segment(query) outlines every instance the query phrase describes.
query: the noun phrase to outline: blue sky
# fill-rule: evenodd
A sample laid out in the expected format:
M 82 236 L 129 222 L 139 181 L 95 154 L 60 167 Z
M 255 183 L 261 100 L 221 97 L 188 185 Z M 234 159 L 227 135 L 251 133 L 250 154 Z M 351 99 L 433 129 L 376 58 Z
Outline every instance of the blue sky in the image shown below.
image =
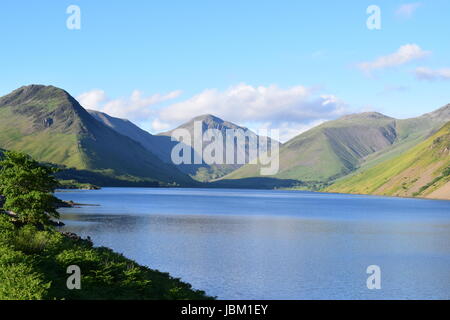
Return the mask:
M 106 111 L 116 116 L 129 118 L 151 132 L 157 132 L 178 124 L 200 113 L 214 113 L 229 120 L 255 128 L 264 127 L 281 129 L 284 140 L 321 121 L 335 118 L 345 113 L 371 110 L 402 118 L 416 116 L 433 110 L 450 102 L 450 2 L 446 0 L 420 1 L 328 1 L 252 1 L 217 0 L 173 1 L 29 1 L 15 0 L 0 4 L 0 32 L 3 46 L 0 55 L 0 96 L 16 88 L 31 83 L 50 84 L 63 88 L 80 100 L 85 107 Z M 70 30 L 66 27 L 67 7 L 73 4 L 79 6 L 81 13 L 81 30 Z M 368 6 L 373 4 L 381 8 L 381 30 L 369 30 L 366 25 Z

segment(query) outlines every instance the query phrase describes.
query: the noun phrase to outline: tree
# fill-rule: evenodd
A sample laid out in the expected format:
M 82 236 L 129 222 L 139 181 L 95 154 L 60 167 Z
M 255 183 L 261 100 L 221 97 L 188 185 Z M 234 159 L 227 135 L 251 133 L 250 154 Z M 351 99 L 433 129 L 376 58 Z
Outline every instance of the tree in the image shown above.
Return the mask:
M 50 217 L 59 218 L 59 214 L 56 210 L 55 203 L 57 203 L 57 198 L 52 195 L 58 184 L 57 180 L 52 176 L 56 171 L 56 169 L 41 164 L 25 154 L 13 151 L 5 151 L 0 161 L 0 195 L 4 196 L 3 210 L 14 213 L 20 222 L 38 225 L 47 225 L 51 224 Z

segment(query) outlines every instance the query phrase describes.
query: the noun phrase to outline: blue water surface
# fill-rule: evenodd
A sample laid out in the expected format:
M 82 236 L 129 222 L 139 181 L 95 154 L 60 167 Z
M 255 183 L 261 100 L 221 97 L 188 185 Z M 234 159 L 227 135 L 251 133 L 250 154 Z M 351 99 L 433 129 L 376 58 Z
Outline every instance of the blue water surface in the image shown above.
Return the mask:
M 92 238 L 96 246 L 107 246 L 142 264 L 171 274 L 220 299 L 450 299 L 450 201 L 446 201 L 330 194 L 290 191 L 218 189 L 105 188 L 91 191 L 63 191 L 56 193 L 59 198 L 92 205 L 60 209 L 67 230 Z M 369 290 L 366 283 L 368 276 L 366 270 L 371 264 L 381 267 L 381 290 Z

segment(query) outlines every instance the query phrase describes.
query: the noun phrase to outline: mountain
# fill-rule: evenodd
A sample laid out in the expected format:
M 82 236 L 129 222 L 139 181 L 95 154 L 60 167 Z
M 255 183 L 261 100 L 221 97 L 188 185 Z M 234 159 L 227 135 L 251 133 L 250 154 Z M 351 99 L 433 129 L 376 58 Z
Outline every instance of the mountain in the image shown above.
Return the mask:
M 323 191 L 331 192 L 369 194 L 396 196 L 418 196 L 432 198 L 446 199 L 450 200 L 450 122 L 449 122 L 436 133 L 421 143 L 396 157 L 378 164 L 369 169 L 349 177 L 340 180 Z
M 140 128 L 128 120 L 113 117 L 101 112 L 92 110 L 87 111 L 97 120 L 121 134 L 126 136 L 138 142 L 147 149 L 156 155 L 162 160 L 167 163 L 172 163 L 171 156 L 172 149 L 180 142 L 176 141 L 171 141 L 171 136 L 177 130 L 182 129 L 186 129 L 192 137 L 191 141 L 185 146 L 191 150 L 192 155 L 196 152 L 192 147 L 194 144 L 194 122 L 201 122 L 201 133 L 203 134 L 209 129 L 216 129 L 225 135 L 227 129 L 240 130 L 246 134 L 256 139 L 260 138 L 256 134 L 247 128 L 239 126 L 231 122 L 225 121 L 215 116 L 209 114 L 198 116 L 170 131 L 164 132 L 157 135 L 153 135 Z M 243 164 L 208 164 L 204 161 L 200 164 L 183 164 L 177 165 L 178 169 L 199 181 L 206 182 L 219 178 L 241 167 Z M 245 143 L 236 144 L 235 153 L 236 158 L 238 154 L 243 155 L 249 160 L 250 146 L 247 140 Z M 203 150 L 207 147 L 208 143 L 203 144 Z M 269 138 L 269 147 L 272 142 Z M 226 145 L 224 142 L 224 155 Z M 264 153 L 267 150 L 263 149 Z M 191 159 L 193 161 L 193 155 Z
M 392 145 L 378 152 L 372 154 L 365 158 L 358 170 L 358 171 L 365 170 L 383 161 L 385 161 L 397 156 L 420 143 L 440 129 L 443 124 L 450 120 L 450 104 L 449 104 L 434 111 L 415 118 L 396 120 L 396 125 L 397 139 Z
M 0 148 L 21 151 L 29 154 L 39 161 L 53 163 L 80 170 L 86 173 L 104 176 L 106 180 L 113 178 L 123 181 L 146 183 L 150 185 L 161 184 L 190 184 L 192 180 L 173 166 L 162 161 L 142 145 L 95 120 L 67 91 L 52 86 L 32 85 L 22 87 L 5 96 L 0 98 Z
M 172 149 L 180 142 L 171 140 L 171 135 L 176 129 L 185 128 L 193 135 L 193 122 L 198 120 L 206 122 L 205 129 L 213 127 L 212 122 L 208 121 L 207 117 L 200 116 L 181 126 L 171 131 L 157 135 L 153 135 L 140 128 L 128 120 L 113 117 L 101 112 L 92 110 L 87 111 L 97 120 L 113 129 L 119 133 L 128 137 L 136 141 L 159 157 L 162 160 L 167 163 L 172 163 L 171 156 Z M 240 166 L 231 166 L 228 168 L 224 168 L 225 172 L 223 174 L 221 166 L 209 165 L 203 162 L 202 164 L 180 164 L 176 167 L 181 171 L 200 181 L 207 181 L 221 176 L 239 167 Z M 214 116 L 214 121 L 218 123 L 224 121 Z M 192 155 L 195 151 L 191 146 L 184 145 L 191 150 Z
M 198 116 L 170 131 L 158 134 L 161 137 L 171 137 L 176 130 L 183 129 L 187 130 L 191 137 L 190 146 L 194 146 L 194 138 L 195 140 L 194 127 L 196 122 L 201 124 L 201 134 L 203 135 L 207 130 L 214 129 L 218 130 L 225 137 L 228 130 L 238 130 L 251 139 L 258 141 L 259 137 L 257 134 L 247 128 L 239 126 L 231 122 L 225 121 L 213 115 L 207 114 Z M 208 164 L 203 161 L 202 164 L 185 164 L 180 165 L 180 170 L 189 174 L 198 181 L 211 181 L 219 178 L 241 167 L 244 164 Z M 234 145 L 234 154 L 235 160 L 242 156 L 248 162 L 253 159 L 251 156 L 259 147 L 259 143 L 253 144 L 247 140 L 243 141 L 237 140 Z M 192 163 L 195 151 L 198 154 L 203 152 L 210 142 L 205 142 L 201 151 L 196 150 L 192 147 Z M 223 163 L 225 163 L 226 147 L 227 149 L 226 139 L 224 138 L 223 143 Z M 270 147 L 272 143 L 279 143 L 269 138 L 268 139 L 268 146 Z M 264 153 L 267 151 L 265 143 L 260 148 Z
M 92 110 L 87 110 L 91 116 L 93 116 L 96 120 L 113 129 L 119 133 L 132 139 L 139 143 L 148 150 L 165 162 L 170 163 L 170 155 L 172 149 L 176 143 L 171 141 L 170 137 L 154 135 L 140 128 L 129 120 L 113 117 L 103 112 Z
M 249 187 L 283 187 L 295 185 L 302 188 L 313 189 L 321 188 L 339 179 L 338 183 L 360 176 L 371 169 L 404 155 L 438 132 L 439 128 L 450 119 L 450 105 L 416 118 L 398 120 L 375 112 L 350 115 L 323 124 L 301 134 L 280 146 L 280 169 L 277 175 L 268 177 L 260 175 L 260 166 L 248 164 L 183 164 L 176 166 L 172 164 L 171 153 L 178 141 L 171 141 L 172 134 L 178 129 L 184 129 L 194 138 L 194 124 L 199 122 L 202 135 L 209 129 L 215 129 L 225 135 L 228 130 L 239 130 L 252 138 L 259 139 L 257 135 L 249 129 L 208 114 L 196 117 L 175 129 L 158 135 L 153 135 L 141 129 L 128 120 L 116 118 L 97 111 L 87 111 L 64 90 L 51 86 L 32 85 L 20 88 L 5 96 L 0 98 L 0 149 L 22 150 L 40 161 L 63 166 L 64 170 L 59 174 L 65 179 L 75 179 L 84 183 L 90 182 L 99 185 L 125 185 L 129 183 L 140 186 L 173 185 L 196 185 L 194 179 L 209 183 L 210 187 L 238 187 L 242 185 Z M 258 146 L 238 139 L 233 156 L 244 156 L 247 163 Z M 208 147 L 209 142 L 204 142 L 202 152 Z M 411 193 L 420 192 L 411 187 Z M 429 195 L 423 189 L 420 194 Z M 269 138 L 269 143 L 277 143 Z M 186 142 L 193 145 L 194 140 Z
M 417 118 L 399 120 L 374 112 L 349 115 L 336 120 L 327 122 L 301 134 L 281 146 L 280 151 L 280 171 L 272 178 L 299 180 L 305 182 L 310 182 L 314 181 L 327 183 L 343 176 L 350 174 L 360 168 L 367 168 L 392 158 L 424 140 L 437 130 L 444 123 L 450 119 L 450 104 L 436 111 Z M 222 178 L 234 180 L 259 176 L 259 165 L 247 165 Z
M 396 140 L 395 119 L 376 113 L 364 113 L 355 115 L 346 116 L 338 120 L 327 122 L 323 124 L 297 136 L 281 146 L 280 151 L 280 171 L 274 177 L 281 179 L 293 179 L 305 181 L 325 181 L 349 173 L 357 167 L 361 159 L 372 153 L 385 148 Z M 259 165 L 247 165 L 225 177 L 229 179 L 239 179 L 258 175 Z

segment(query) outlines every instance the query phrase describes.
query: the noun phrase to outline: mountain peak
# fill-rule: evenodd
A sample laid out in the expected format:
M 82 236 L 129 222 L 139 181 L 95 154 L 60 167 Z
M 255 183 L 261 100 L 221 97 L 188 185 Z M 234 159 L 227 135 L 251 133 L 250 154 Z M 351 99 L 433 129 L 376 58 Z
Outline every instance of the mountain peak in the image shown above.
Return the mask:
M 204 114 L 199 116 L 198 116 L 192 119 L 191 121 L 198 121 L 211 122 L 222 123 L 225 121 L 211 114 Z
M 359 113 L 346 115 L 340 118 L 342 120 L 365 119 L 369 119 L 367 120 L 374 119 L 394 119 L 390 117 L 385 115 L 378 112 L 361 112 L 363 113 Z
M 68 95 L 68 93 L 64 90 L 51 85 L 32 84 L 30 85 L 23 86 L 11 92 L 10 95 L 21 96 L 32 96 L 45 93 L 60 94 Z
M 51 110 L 62 104 L 67 104 L 67 102 L 72 105 L 77 104 L 76 100 L 68 94 L 65 90 L 52 86 L 32 84 L 32 85 L 23 86 L 13 91 L 9 94 L 0 98 L 0 107 L 8 105 L 13 106 L 41 106 Z
M 7 149 L 24 151 L 34 157 L 39 161 L 48 162 L 82 170 L 93 171 L 100 175 L 102 179 L 113 179 L 126 184 L 130 181 L 138 181 L 153 186 L 162 183 L 190 183 L 192 180 L 172 165 L 165 163 L 138 142 L 127 136 L 120 134 L 112 128 L 98 121 L 92 116 L 67 92 L 54 86 L 30 85 L 17 89 L 0 99 L 0 127 L 2 131 L 0 138 L 0 147 Z
M 249 129 L 240 126 L 228 121 L 223 120 L 211 114 L 205 114 L 198 116 L 179 126 L 175 129 L 165 132 L 160 133 L 157 135 L 163 135 L 170 136 L 174 130 L 182 128 L 186 129 L 193 132 L 194 128 L 194 123 L 198 121 L 202 121 L 202 130 L 213 129 L 223 130 L 230 129 L 241 129 L 245 131 Z

